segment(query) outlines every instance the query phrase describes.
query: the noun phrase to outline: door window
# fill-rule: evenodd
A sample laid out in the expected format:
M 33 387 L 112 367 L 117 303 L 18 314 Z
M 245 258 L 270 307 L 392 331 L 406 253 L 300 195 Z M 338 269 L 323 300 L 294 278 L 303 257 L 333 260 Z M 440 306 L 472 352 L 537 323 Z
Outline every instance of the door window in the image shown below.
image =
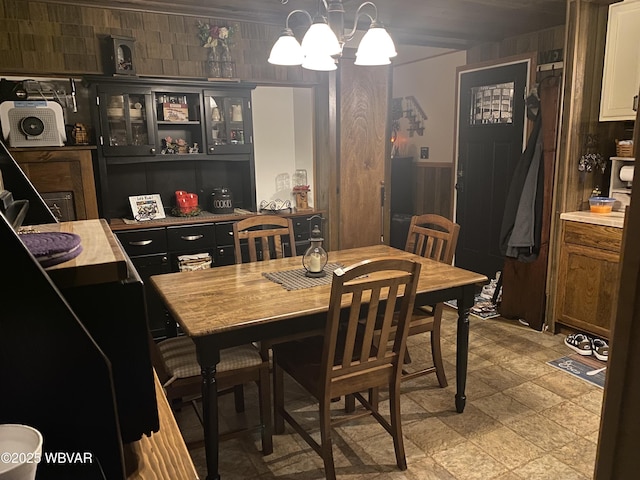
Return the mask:
M 471 99 L 471 106 L 469 119 L 470 125 L 501 124 L 509 124 L 513 123 L 513 110 L 514 82 L 503 83 L 473 87 L 470 89 Z

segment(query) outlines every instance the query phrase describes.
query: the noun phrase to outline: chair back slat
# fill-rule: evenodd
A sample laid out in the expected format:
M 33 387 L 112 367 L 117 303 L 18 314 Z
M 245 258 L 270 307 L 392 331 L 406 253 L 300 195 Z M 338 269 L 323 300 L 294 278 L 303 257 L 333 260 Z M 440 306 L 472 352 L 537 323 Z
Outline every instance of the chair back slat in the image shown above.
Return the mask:
M 249 256 L 248 261 L 252 262 L 285 257 L 283 238 L 288 242 L 291 248 L 291 256 L 295 256 L 295 236 L 291 219 L 273 215 L 260 215 L 235 222 L 233 228 L 235 259 L 236 264 L 245 262 L 242 252 L 242 247 L 245 243 L 240 241 L 246 241 Z
M 384 384 L 399 367 L 398 358 L 403 358 L 410 315 L 413 308 L 420 269 L 420 263 L 404 259 L 386 258 L 361 262 L 344 269 L 335 270 L 332 281 L 331 298 L 324 340 L 322 368 L 325 373 L 325 388 L 329 389 L 332 382 L 344 381 L 347 375 L 355 383 L 357 375 L 374 376 Z M 395 309 L 400 311 L 394 341 L 378 346 L 377 338 L 387 338 L 391 330 Z
M 444 263 L 451 264 L 455 253 L 460 226 L 447 218 L 433 214 L 427 214 L 423 215 L 417 215 L 412 217 L 406 244 L 405 250 L 418 255 Z

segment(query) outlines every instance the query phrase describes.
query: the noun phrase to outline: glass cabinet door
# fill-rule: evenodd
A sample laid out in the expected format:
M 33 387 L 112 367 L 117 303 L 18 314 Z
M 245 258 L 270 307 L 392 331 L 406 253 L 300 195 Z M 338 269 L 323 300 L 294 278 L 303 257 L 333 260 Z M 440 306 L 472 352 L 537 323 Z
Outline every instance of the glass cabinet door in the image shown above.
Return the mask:
M 137 155 L 156 155 L 156 140 L 153 134 L 153 108 L 150 90 L 144 89 L 137 91 L 130 91 L 112 90 L 99 92 L 99 107 L 102 126 L 102 134 L 99 140 L 104 154 L 108 156 Z
M 250 100 L 249 93 L 240 93 L 205 91 L 205 106 L 207 141 L 207 153 L 214 154 L 248 153 L 252 152 L 252 139 Z

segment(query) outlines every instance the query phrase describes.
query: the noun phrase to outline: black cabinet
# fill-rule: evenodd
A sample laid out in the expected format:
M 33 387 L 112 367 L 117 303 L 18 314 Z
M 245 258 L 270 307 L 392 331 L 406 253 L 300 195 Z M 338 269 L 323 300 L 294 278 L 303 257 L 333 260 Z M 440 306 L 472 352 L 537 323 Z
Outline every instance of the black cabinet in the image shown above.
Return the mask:
M 150 330 L 154 338 L 162 338 L 175 332 L 175 323 L 169 316 L 155 290 L 150 284 L 149 276 L 180 271 L 178 257 L 208 252 L 212 260 L 211 267 L 235 264 L 235 251 L 233 233 L 233 223 L 245 216 L 234 216 L 234 220 L 208 221 L 197 221 L 197 216 L 193 223 L 171 224 L 169 220 L 161 226 L 153 226 L 131 230 L 116 230 L 116 234 L 137 270 L 145 285 L 145 293 Z M 297 255 L 303 255 L 309 246 L 310 220 L 314 215 L 313 224 L 324 221 L 316 213 L 307 214 L 289 214 L 292 220 L 296 242 L 295 246 Z M 291 247 L 287 242 L 283 244 L 286 255 L 290 255 Z
M 107 219 L 132 217 L 129 197 L 147 194 L 159 194 L 166 212 L 170 213 L 175 204 L 175 191 L 184 190 L 198 194 L 201 209 L 211 210 L 209 199 L 215 187 L 226 186 L 234 193 L 234 207 L 254 211 L 256 207 L 251 101 L 251 91 L 256 85 L 243 83 L 218 85 L 208 82 L 166 79 L 107 77 L 85 77 L 96 100 L 93 115 L 98 147 L 98 188 L 100 215 Z

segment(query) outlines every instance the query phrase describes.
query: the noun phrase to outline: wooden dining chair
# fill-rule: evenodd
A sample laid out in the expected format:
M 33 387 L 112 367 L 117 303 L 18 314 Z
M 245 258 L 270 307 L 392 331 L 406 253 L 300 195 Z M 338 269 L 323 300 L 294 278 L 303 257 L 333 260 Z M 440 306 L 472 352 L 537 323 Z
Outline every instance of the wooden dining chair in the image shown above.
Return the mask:
M 241 385 L 254 381 L 258 387 L 260 418 L 260 424 L 246 429 L 220 433 L 220 440 L 234 438 L 244 433 L 260 430 L 263 455 L 270 455 L 273 450 L 272 436 L 273 432 L 271 406 L 269 361 L 262 356 L 260 351 L 250 344 L 220 350 L 220 361 L 216 367 L 216 385 L 219 393 L 233 392 L 236 396 L 235 407 L 238 413 L 245 411 Z M 201 368 L 197 361 L 195 344 L 189 336 L 180 336 L 166 339 L 158 343 L 149 337 L 152 362 L 170 404 L 174 407 L 184 404 L 184 400 L 200 397 L 202 389 Z M 202 424 L 202 419 L 196 407 L 196 412 Z
M 247 218 L 234 223 L 233 230 L 235 257 L 236 263 L 252 262 L 286 257 L 283 241 L 289 243 L 290 251 L 290 256 L 296 256 L 295 236 L 291 219 L 275 215 L 259 215 Z
M 452 264 L 455 252 L 460 226 L 447 218 L 434 214 L 423 214 L 412 217 L 409 229 L 405 250 L 409 252 L 447 264 Z M 440 333 L 443 304 L 439 303 L 434 306 L 415 306 L 408 331 L 409 336 L 430 332 L 430 340 L 433 365 L 410 373 L 403 371 L 402 380 L 408 380 L 435 372 L 440 386 L 444 388 L 448 385 L 442 359 L 440 340 Z M 406 359 L 410 361 L 407 349 Z
M 337 269 L 333 274 L 328 315 L 324 334 L 299 340 L 273 345 L 274 373 L 275 420 L 276 432 L 283 432 L 285 419 L 323 459 L 327 479 L 332 480 L 336 478 L 332 449 L 331 426 L 363 416 L 357 412 L 332 421 L 330 414 L 331 399 L 349 395 L 357 398 L 364 408 L 364 415 L 372 415 L 393 438 L 397 466 L 402 470 L 406 470 L 400 411 L 400 377 L 406 344 L 408 321 L 413 308 L 420 269 L 420 263 L 405 259 L 386 258 L 364 261 L 343 269 Z M 283 372 L 288 374 L 314 397 L 319 404 L 320 418 L 320 443 L 313 439 L 285 407 L 284 397 Z M 378 412 L 377 392 L 380 387 L 388 387 L 390 402 L 390 422 Z M 394 325 L 394 310 L 397 310 L 394 340 L 379 346 L 376 338 L 387 336 Z M 360 393 L 368 390 L 368 400 Z

